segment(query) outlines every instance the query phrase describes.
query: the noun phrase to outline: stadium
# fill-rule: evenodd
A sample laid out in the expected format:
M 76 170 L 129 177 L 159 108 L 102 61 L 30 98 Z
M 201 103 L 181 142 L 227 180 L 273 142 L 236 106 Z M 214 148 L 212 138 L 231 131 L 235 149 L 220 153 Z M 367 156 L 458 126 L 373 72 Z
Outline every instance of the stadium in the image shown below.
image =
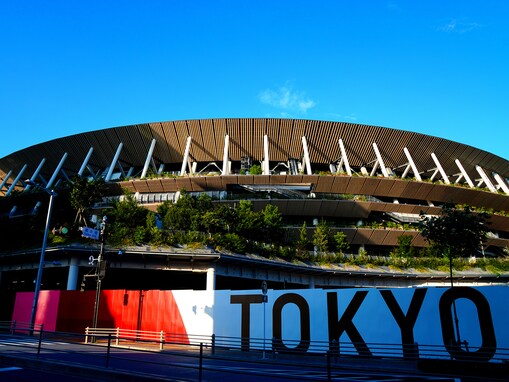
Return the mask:
M 26 193 L 35 184 L 41 185 L 39 208 L 43 216 L 48 198 L 47 192 L 78 175 L 89 179 L 104 178 L 109 198 L 120 198 L 127 191 L 133 194 L 137 202 L 152 210 L 165 201 L 175 201 L 183 190 L 194 196 L 205 192 L 217 204 L 235 205 L 241 200 L 250 200 L 257 211 L 271 203 L 279 209 L 287 229 L 296 231 L 305 222 L 310 233 L 320 219 L 328 219 L 333 230 L 344 232 L 350 253 L 385 256 L 398 245 L 398 237 L 404 234 L 412 237 L 411 246 L 422 249 L 428 245 L 416 228 L 420 213 L 437 216 L 443 203 L 467 205 L 477 210 L 490 212 L 488 241 L 479 247 L 479 256 L 501 256 L 509 245 L 509 161 L 476 148 L 441 138 L 388 128 L 339 122 L 281 119 L 204 119 L 149 123 L 111 128 L 78 134 L 41 143 L 13 153 L 0 159 L 0 193 L 5 201 L 12 195 Z M 109 269 L 103 287 L 113 289 L 239 289 L 259 288 L 261 281 L 267 280 L 272 288 L 321 288 L 359 286 L 385 286 L 440 285 L 449 283 L 447 273 L 397 272 L 313 266 L 224 252 L 211 248 L 158 248 L 139 246 L 124 248 L 106 248 Z M 89 258 L 97 255 L 98 247 L 73 245 L 48 248 L 43 289 L 79 290 L 79 283 L 90 269 Z M 39 249 L 12 251 L 1 256 L 2 289 L 16 291 L 32 290 L 40 253 Z M 461 282 L 477 285 L 507 282 L 505 274 L 478 274 L 466 273 L 459 278 Z M 28 209 L 10 205 L 8 210 L 2 210 L 3 219 L 15 219 L 20 215 L 33 213 L 34 205 Z
M 149 123 L 98 130 L 52 140 L 18 151 L 0 159 L 0 192 L 5 197 L 28 190 L 36 183 L 49 190 L 77 175 L 91 179 L 102 177 L 106 183 L 109 197 L 120 197 L 127 191 L 133 194 L 138 203 L 150 209 L 167 200 L 175 201 L 182 189 L 193 195 L 207 193 L 215 202 L 234 206 L 241 200 L 250 200 L 258 211 L 268 204 L 277 205 L 287 227 L 300 227 L 304 220 L 310 233 L 319 219 L 328 219 L 334 230 L 343 232 L 349 245 L 349 252 L 385 255 L 398 244 L 398 238 L 403 234 L 412 236 L 411 246 L 424 248 L 428 245 L 416 228 L 420 213 L 437 216 L 443 203 L 455 203 L 491 213 L 488 242 L 479 246 L 479 255 L 501 255 L 509 245 L 509 161 L 484 151 L 445 139 L 390 128 L 338 122 L 280 119 L 205 119 Z M 108 281 L 110 287 L 144 289 L 257 288 L 262 280 L 269 280 L 274 287 L 316 287 L 381 285 L 396 286 L 447 282 L 447 276 L 414 274 L 394 275 L 383 272 L 341 271 L 292 264 L 224 253 L 209 249 L 191 251 L 180 248 L 165 250 L 141 247 L 137 248 L 108 249 L 124 256 L 112 256 Z M 74 290 L 89 267 L 88 258 L 97 248 L 51 248 L 49 272 L 54 272 L 52 288 Z M 37 270 L 38 250 L 3 256 L 2 287 L 7 288 L 29 282 Z M 488 275 L 461 276 L 467 282 L 500 282 L 500 276 Z M 11 205 L 6 218 L 11 219 L 28 212 Z M 169 269 L 172 273 L 171 285 L 159 271 Z M 40 192 L 43 204 L 49 198 L 44 192 Z M 254 165 L 259 167 L 258 174 L 251 174 Z
M 45 330 L 83 333 L 86 328 L 115 328 L 177 336 L 185 343 L 191 343 L 194 336 L 242 338 L 238 346 L 247 351 L 257 339 L 273 349 L 289 350 L 286 340 L 298 341 L 297 349 L 308 351 L 310 342 L 350 341 L 354 342 L 402 344 L 403 348 L 422 343 L 442 347 L 458 360 L 481 354 L 505 358 L 500 349 L 507 348 L 506 299 L 507 272 L 454 270 L 454 283 L 461 288 L 450 288 L 453 273 L 438 269 L 396 269 L 385 266 L 345 265 L 347 260 L 390 257 L 403 235 L 411 239 L 410 247 L 420 250 L 430 246 L 417 227 L 421 216 L 438 216 L 446 203 L 471 207 L 474 213 L 489 212 L 487 242 L 480 242 L 473 259 L 505 258 L 509 242 L 509 162 L 486 151 L 441 138 L 388 128 L 348 123 L 282 119 L 205 119 L 149 123 L 98 130 L 56 139 L 23 149 L 0 159 L 0 207 L 1 221 L 0 280 L 1 320 L 44 325 Z M 161 205 L 177 206 L 186 196 L 196 200 L 206 194 L 215 208 L 240 209 L 246 200 L 255 212 L 274 206 L 282 218 L 282 239 L 288 247 L 296 246 L 298 233 L 311 237 L 323 221 L 346 241 L 342 262 L 302 261 L 233 251 L 210 245 L 155 246 L 145 243 L 128 246 L 113 245 L 94 235 L 110 223 L 96 215 L 81 231 L 84 238 L 78 242 L 46 242 L 48 229 L 56 239 L 68 229 L 65 223 L 50 220 L 70 209 L 63 196 L 66 184 L 77 184 L 76 179 L 103 180 L 104 194 L 92 208 L 104 217 L 114 201 L 131 200 L 146 211 L 157 211 Z M 451 306 L 468 326 L 469 342 L 479 351 L 462 350 L 458 356 L 447 344 L 460 340 L 452 332 Z M 403 335 L 401 307 L 410 301 L 407 315 L 414 317 L 413 335 Z M 328 257 L 313 241 L 307 252 L 311 259 Z M 339 328 L 348 320 L 348 330 Z M 272 248 L 264 243 L 257 248 Z

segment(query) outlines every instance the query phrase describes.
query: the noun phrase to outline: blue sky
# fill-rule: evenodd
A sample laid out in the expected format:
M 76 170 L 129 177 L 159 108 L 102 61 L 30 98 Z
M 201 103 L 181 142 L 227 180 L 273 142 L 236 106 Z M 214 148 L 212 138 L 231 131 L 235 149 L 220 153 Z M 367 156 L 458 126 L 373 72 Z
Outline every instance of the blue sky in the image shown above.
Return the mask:
M 30 145 L 71 134 L 110 127 L 147 122 L 185 119 L 239 117 L 281 117 L 341 121 L 390 127 L 438 136 L 471 145 L 509 159 L 509 2 L 504 0 L 421 1 L 385 0 L 376 1 L 222 0 L 211 1 L 43 0 L 0 0 L 0 158 Z

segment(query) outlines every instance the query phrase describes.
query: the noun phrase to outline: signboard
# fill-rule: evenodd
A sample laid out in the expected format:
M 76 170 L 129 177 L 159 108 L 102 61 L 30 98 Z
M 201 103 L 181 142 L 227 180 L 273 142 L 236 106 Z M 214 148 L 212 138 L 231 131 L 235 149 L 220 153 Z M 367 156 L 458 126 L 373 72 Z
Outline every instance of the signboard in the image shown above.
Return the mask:
M 345 289 L 268 290 L 266 304 L 260 290 L 242 291 L 215 291 L 212 300 L 203 303 L 203 314 L 199 314 L 196 297 L 200 292 L 173 291 L 182 317 L 189 332 L 193 334 L 201 334 L 200 324 L 213 317 L 213 333 L 219 336 L 238 337 L 244 338 L 241 345 L 244 350 L 257 347 L 256 338 L 272 338 L 275 350 L 282 351 L 293 349 L 312 352 L 324 350 L 317 345 L 332 343 L 350 346 L 354 352 L 364 356 L 378 356 L 381 351 L 375 344 L 398 344 L 402 356 L 411 358 L 417 354 L 424 355 L 427 348 L 439 349 L 445 356 L 463 360 L 476 359 L 508 358 L 507 352 L 503 350 L 509 348 L 509 327 L 506 320 L 509 315 L 508 288 L 503 286 L 489 287 L 469 287 L 459 286 L 452 288 Z M 267 326 L 262 325 L 266 316 Z M 454 341 L 461 340 L 461 344 Z
M 95 240 L 99 240 L 100 231 L 92 228 L 86 227 L 82 227 L 82 236 L 88 238 L 94 239 Z

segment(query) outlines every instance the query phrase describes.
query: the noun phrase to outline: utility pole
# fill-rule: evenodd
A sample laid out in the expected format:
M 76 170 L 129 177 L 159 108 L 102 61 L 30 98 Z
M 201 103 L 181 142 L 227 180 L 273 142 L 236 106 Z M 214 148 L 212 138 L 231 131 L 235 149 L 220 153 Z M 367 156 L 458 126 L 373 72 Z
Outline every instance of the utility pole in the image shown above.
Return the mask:
M 43 190 L 49 194 L 50 196 L 45 227 L 43 241 L 41 248 L 41 252 L 40 256 L 39 263 L 36 280 L 35 281 L 35 288 L 33 302 L 30 319 L 30 333 L 32 336 L 35 326 L 36 316 L 41 285 L 45 254 L 46 250 L 47 242 L 49 231 L 54 198 L 58 194 L 52 190 L 48 190 L 44 188 L 40 187 Z M 39 186 L 34 183 L 30 181 L 27 181 L 28 184 Z
M 100 251 L 97 259 L 96 268 L 96 291 L 94 307 L 93 325 L 92 325 L 95 330 L 97 328 L 100 298 L 102 280 L 103 280 L 105 276 L 106 266 L 106 261 L 103 259 L 104 253 L 105 231 L 107 218 L 108 217 L 104 216 L 101 223 L 100 228 L 100 234 L 101 240 Z

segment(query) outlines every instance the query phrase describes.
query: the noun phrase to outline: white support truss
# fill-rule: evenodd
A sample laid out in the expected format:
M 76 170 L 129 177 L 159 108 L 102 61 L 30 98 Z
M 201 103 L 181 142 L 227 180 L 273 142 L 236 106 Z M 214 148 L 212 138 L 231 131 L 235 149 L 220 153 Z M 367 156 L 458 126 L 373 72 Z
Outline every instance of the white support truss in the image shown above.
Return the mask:
M 68 156 L 68 155 L 67 151 L 62 157 L 54 172 L 52 176 L 48 182 L 45 188 L 49 190 L 50 189 L 52 188 L 60 171 L 62 168 L 64 163 Z
M 91 146 L 78 172 L 79 177 L 83 176 L 85 169 L 89 168 L 88 167 L 88 164 L 92 155 L 94 148 L 92 147 Z
M 9 196 L 13 190 L 14 190 L 16 185 L 20 180 L 27 167 L 27 164 L 25 164 L 20 171 L 16 177 L 13 181 L 11 185 L 7 191 L 5 195 L 5 196 Z
M 186 146 L 183 159 L 181 168 L 180 172 L 180 176 L 184 176 L 186 173 L 186 168 L 189 157 L 190 148 L 191 144 L 191 136 L 188 136 L 186 143 Z
M 307 143 L 306 137 L 304 136 L 302 136 L 302 142 L 304 154 L 304 159 L 306 170 L 307 175 L 312 175 L 312 171 L 311 166 L 309 153 Z
M 146 177 L 150 164 L 152 160 L 153 154 L 153 152 L 155 148 L 156 143 L 156 139 L 152 139 L 150 147 L 148 151 L 144 165 L 140 178 L 143 179 Z
M 119 158 L 121 151 L 123 147 L 123 143 L 121 142 L 120 142 L 117 148 L 116 152 L 109 168 L 107 174 L 105 178 L 105 181 L 108 182 L 111 180 L 113 173 L 114 170 Z
M 0 192 L 3 189 L 8 180 L 12 174 L 12 170 L 9 170 L 7 174 L 5 176 L 3 180 L 0 184 Z
M 442 166 L 437 157 L 435 154 L 436 153 L 431 153 L 431 156 L 437 168 L 436 170 L 431 178 L 431 180 L 433 180 L 437 173 L 437 171 L 440 172 L 441 175 L 443 180 L 446 184 L 450 184 L 450 181 Z
M 407 147 L 404 147 L 404 152 L 407 158 L 409 163 L 404 172 L 401 178 L 405 178 L 411 168 L 415 178 L 419 181 L 423 181 L 413 159 Z
M 269 152 L 268 137 L 265 133 L 264 138 L 264 151 L 263 170 L 263 175 L 270 175 L 269 160 Z
M 229 175 L 229 168 L 228 164 L 229 160 L 229 136 L 230 135 L 226 134 L 224 140 L 223 162 L 221 174 L 224 175 Z
M 376 171 L 378 170 L 379 164 L 378 160 L 375 160 L 371 171 L 369 174 L 369 176 L 374 177 L 372 176 L 376 176 Z
M 373 148 L 375 152 L 375 154 L 377 158 L 377 163 L 375 163 L 374 169 L 376 168 L 377 164 L 379 165 L 381 170 L 384 177 L 389 177 L 389 175 L 384 163 L 382 157 L 376 144 L 377 143 L 373 143 Z M 372 177 L 374 175 L 373 173 Z
M 493 173 L 493 175 L 499 186 L 504 192 L 505 193 L 509 195 L 509 189 L 508 185 L 501 176 L 497 173 Z
M 463 177 L 470 187 L 471 188 L 475 188 L 475 186 L 471 179 L 470 178 L 458 158 L 457 160 L 456 158 L 455 162 L 459 169 L 461 173 L 461 177 L 460 175 L 455 182 L 455 184 L 459 182 L 462 177 Z
M 497 191 L 496 189 L 487 175 L 483 169 L 478 165 L 474 166 L 481 177 L 481 179 L 478 184 L 478 188 L 479 187 L 484 183 L 488 189 L 492 192 L 497 193 Z
M 44 157 L 39 164 L 37 168 L 30 179 L 30 183 L 35 183 L 38 176 L 46 160 Z M 27 184 L 25 188 L 25 191 L 29 190 L 31 188 L 31 184 Z
M 350 176 L 352 176 L 352 171 L 350 167 L 344 144 L 342 139 L 339 139 L 339 143 L 341 154 L 340 168 L 342 169 L 343 164 L 345 167 L 346 173 Z

